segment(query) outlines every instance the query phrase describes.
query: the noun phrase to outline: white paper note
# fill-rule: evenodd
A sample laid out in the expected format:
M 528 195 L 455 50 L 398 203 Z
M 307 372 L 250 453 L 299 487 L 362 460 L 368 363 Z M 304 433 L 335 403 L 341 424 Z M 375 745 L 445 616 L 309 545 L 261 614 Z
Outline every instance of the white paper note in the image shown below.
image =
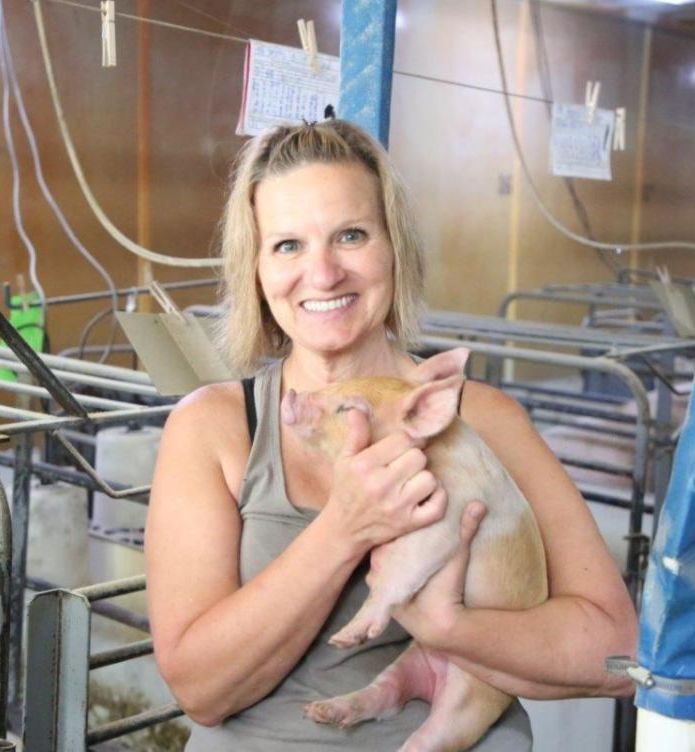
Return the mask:
M 330 105 L 337 111 L 340 81 L 340 61 L 338 57 L 318 54 L 319 70 L 316 74 L 312 71 L 307 53 L 297 48 L 263 42 L 251 39 L 247 45 L 242 104 L 236 135 L 256 135 L 268 128 L 285 123 L 298 123 L 303 119 L 309 121 L 324 120 L 326 107 Z
M 551 155 L 552 174 L 559 176 L 611 180 L 611 167 L 610 160 L 615 120 L 615 114 L 613 110 L 596 109 L 590 123 L 586 106 L 580 105 L 554 103 L 552 116 Z

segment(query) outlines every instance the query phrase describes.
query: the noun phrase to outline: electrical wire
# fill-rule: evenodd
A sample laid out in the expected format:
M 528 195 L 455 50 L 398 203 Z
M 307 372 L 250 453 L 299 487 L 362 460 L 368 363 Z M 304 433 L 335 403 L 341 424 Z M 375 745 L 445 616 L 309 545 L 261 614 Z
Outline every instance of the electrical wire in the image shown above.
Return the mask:
M 193 268 L 221 266 L 222 261 L 218 258 L 192 258 L 180 257 L 154 252 L 134 242 L 123 233 L 112 223 L 95 198 L 85 178 L 65 119 L 53 72 L 41 7 L 41 0 L 32 0 L 42 54 L 52 100 L 63 140 L 77 180 L 88 204 L 105 230 L 124 248 L 132 253 L 153 263 L 171 266 Z
M 695 250 L 695 242 L 681 241 L 667 241 L 644 243 L 603 242 L 590 239 L 572 231 L 557 220 L 546 206 L 540 196 L 534 182 L 523 152 L 514 120 L 508 90 L 506 73 L 501 44 L 496 0 L 490 0 L 491 11 L 495 45 L 506 113 L 515 150 L 531 193 L 539 209 L 547 221 L 565 236 L 583 245 L 591 247 L 619 252 L 628 250 L 643 251 L 649 251 L 679 248 L 690 250 Z
M 116 11 L 114 16 L 171 29 L 189 32 L 211 37 L 224 39 L 242 43 L 248 43 L 248 38 L 244 38 L 232 35 L 219 33 L 185 25 L 168 22 L 155 19 Z M 49 2 L 78 8 L 82 10 L 91 11 L 97 13 L 101 12 L 99 7 L 92 6 L 70 0 L 46 0 Z M 31 2 L 35 3 L 41 0 L 30 0 Z
M 3 86 L 2 109 L 3 126 L 12 170 L 12 202 L 13 214 L 18 233 L 29 257 L 29 276 L 34 289 L 38 295 L 43 314 L 43 320 L 46 321 L 46 296 L 43 288 L 38 278 L 37 267 L 37 252 L 25 229 L 22 217 L 20 199 L 21 178 L 10 120 L 10 87 L 6 52 L 3 40 L 4 36 L 0 34 L 0 74 Z M 4 30 L 4 16 L 0 5 L 0 25 Z
M 103 266 L 86 248 L 79 239 L 60 208 L 46 183 L 34 132 L 27 114 L 23 98 L 14 66 L 13 57 L 6 26 L 4 11 L 4 1 L 0 0 L 0 46 L 3 50 L 5 67 L 11 86 L 19 116 L 29 145 L 32 157 L 36 179 L 43 195 L 68 238 L 76 249 L 104 280 L 111 294 L 112 306 L 115 312 L 118 308 L 118 297 L 116 287 L 112 278 Z M 104 362 L 110 354 L 106 349 L 100 362 Z
M 531 0 L 530 4 L 531 18 L 535 44 L 538 74 L 542 92 L 546 102 L 546 111 L 549 120 L 552 120 L 552 105 L 554 98 L 550 66 L 543 27 L 540 0 Z M 573 178 L 566 176 L 563 181 L 571 199 L 578 219 L 587 237 L 591 240 L 595 240 L 587 210 L 577 192 L 576 186 Z M 613 274 L 617 274 L 620 267 L 614 260 L 608 251 L 601 249 L 595 249 L 598 258 Z

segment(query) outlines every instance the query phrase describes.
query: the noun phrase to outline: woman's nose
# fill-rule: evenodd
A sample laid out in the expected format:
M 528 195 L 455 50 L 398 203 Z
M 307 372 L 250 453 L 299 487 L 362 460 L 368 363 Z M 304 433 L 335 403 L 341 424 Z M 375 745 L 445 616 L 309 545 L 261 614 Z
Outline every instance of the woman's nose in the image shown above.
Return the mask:
M 345 277 L 345 271 L 338 256 L 330 248 L 324 247 L 325 248 L 316 249 L 314 253 L 310 254 L 310 281 L 313 286 L 320 289 L 330 289 L 336 286 Z

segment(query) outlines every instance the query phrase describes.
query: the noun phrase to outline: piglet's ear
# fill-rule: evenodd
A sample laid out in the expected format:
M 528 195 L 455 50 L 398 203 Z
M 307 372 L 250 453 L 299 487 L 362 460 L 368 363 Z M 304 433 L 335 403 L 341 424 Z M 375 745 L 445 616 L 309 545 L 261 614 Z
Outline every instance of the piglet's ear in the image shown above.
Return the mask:
M 403 428 L 412 438 L 423 439 L 431 437 L 445 430 L 458 414 L 458 401 L 463 379 L 462 374 L 442 379 L 436 380 L 417 388 L 403 399 L 401 406 L 402 414 Z
M 429 358 L 418 365 L 416 372 L 416 378 L 420 383 L 424 383 L 438 379 L 444 379 L 450 376 L 462 374 L 469 355 L 469 350 L 465 348 L 457 348 L 439 353 Z

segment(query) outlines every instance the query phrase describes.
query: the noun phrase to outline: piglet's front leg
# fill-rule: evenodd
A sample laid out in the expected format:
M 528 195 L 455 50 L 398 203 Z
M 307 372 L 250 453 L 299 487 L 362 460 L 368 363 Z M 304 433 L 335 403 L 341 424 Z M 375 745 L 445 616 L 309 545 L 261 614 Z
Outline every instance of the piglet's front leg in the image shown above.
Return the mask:
M 389 623 L 393 609 L 408 602 L 424 585 L 454 554 L 458 543 L 457 533 L 451 533 L 450 528 L 457 530 L 459 522 L 451 520 L 452 514 L 448 514 L 446 519 L 425 528 L 421 529 L 374 549 L 371 554 L 371 565 L 367 580 L 370 590 L 369 596 L 355 616 L 328 641 L 331 645 L 343 648 L 354 646 L 381 634 Z

